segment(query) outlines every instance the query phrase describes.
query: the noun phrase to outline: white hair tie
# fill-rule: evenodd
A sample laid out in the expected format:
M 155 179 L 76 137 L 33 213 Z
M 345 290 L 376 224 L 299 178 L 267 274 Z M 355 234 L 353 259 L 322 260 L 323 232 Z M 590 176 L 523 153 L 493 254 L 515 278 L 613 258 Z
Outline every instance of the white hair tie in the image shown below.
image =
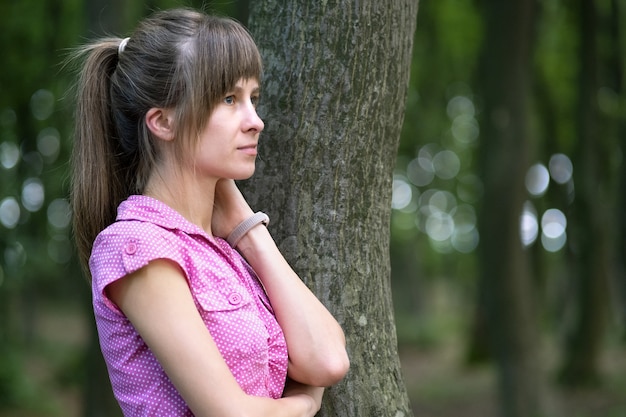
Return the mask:
M 118 47 L 118 54 L 121 54 L 124 50 L 130 38 L 129 37 L 125 37 L 120 43 Z

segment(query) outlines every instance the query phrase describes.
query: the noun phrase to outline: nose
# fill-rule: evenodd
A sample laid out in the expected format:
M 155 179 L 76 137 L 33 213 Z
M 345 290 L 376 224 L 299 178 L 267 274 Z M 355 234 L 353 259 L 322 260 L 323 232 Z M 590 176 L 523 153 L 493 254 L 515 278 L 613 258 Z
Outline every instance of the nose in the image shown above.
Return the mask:
M 264 128 L 264 122 L 259 116 L 254 106 L 250 104 L 247 114 L 245 126 L 245 131 L 254 131 L 260 133 Z

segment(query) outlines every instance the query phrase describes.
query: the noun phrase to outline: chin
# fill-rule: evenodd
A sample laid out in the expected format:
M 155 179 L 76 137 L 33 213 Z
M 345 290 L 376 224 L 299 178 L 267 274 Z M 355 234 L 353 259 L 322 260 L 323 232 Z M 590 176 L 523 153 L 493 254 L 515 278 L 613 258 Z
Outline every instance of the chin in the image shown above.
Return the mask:
M 253 169 L 247 172 L 243 172 L 238 175 L 233 176 L 233 180 L 246 180 L 252 177 L 255 171 L 254 167 Z

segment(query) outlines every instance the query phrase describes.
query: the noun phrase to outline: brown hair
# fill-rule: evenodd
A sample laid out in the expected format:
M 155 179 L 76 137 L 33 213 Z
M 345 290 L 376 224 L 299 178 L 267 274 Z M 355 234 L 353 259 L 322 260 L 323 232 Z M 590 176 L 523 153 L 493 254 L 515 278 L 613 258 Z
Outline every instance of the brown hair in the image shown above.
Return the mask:
M 262 68 L 260 55 L 254 42 L 245 28 L 232 19 L 212 16 L 189 9 L 173 9 L 157 13 L 141 22 L 122 51 L 118 52 L 122 38 L 104 38 L 80 48 L 71 58 L 82 62 L 77 85 L 76 100 L 74 146 L 72 157 L 72 185 L 71 198 L 74 234 L 81 264 L 88 274 L 88 261 L 94 240 L 99 232 L 115 221 L 117 206 L 130 195 L 141 193 L 155 162 L 159 156 L 151 134 L 145 123 L 145 116 L 150 108 L 169 108 L 175 111 L 176 148 L 181 160 L 185 153 L 194 149 L 198 137 L 214 107 L 235 85 L 238 80 L 254 78 L 260 81 Z

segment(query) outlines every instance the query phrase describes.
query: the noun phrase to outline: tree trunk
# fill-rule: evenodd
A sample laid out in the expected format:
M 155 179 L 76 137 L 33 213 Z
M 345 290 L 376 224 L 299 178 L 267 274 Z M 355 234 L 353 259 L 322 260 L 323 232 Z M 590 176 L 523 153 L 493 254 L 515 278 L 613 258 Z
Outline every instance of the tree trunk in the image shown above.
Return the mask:
M 599 377 L 598 362 L 602 347 L 607 317 L 608 284 L 611 268 L 612 239 L 610 231 L 615 227 L 609 202 L 612 198 L 613 189 L 609 184 L 607 171 L 613 147 L 608 144 L 608 127 L 598 122 L 599 115 L 597 97 L 599 85 L 597 64 L 600 59 L 596 39 L 598 35 L 597 24 L 598 18 L 594 0 L 582 0 L 579 4 L 580 33 L 580 55 L 579 92 L 577 122 L 578 141 L 574 162 L 574 176 L 576 191 L 573 210 L 574 226 L 572 236 L 577 288 L 577 300 L 575 320 L 567 341 L 566 355 L 560 377 L 566 385 L 583 385 L 596 383 Z
M 539 362 L 537 321 L 533 303 L 532 282 L 529 272 L 528 254 L 523 249 L 519 233 L 520 216 L 526 196 L 524 180 L 529 158 L 529 142 L 528 131 L 529 119 L 528 104 L 530 85 L 533 16 L 533 0 L 517 0 L 505 1 L 493 0 L 484 2 L 485 34 L 479 80 L 480 89 L 484 102 L 481 124 L 480 167 L 485 192 L 479 216 L 481 280 L 480 284 L 485 307 L 491 350 L 499 371 L 499 393 L 501 415 L 505 417 L 544 416 L 542 392 L 543 382 L 542 368 Z
M 321 413 L 325 416 L 406 416 L 412 414 L 400 370 L 390 288 L 389 248 L 392 177 L 403 118 L 410 69 L 412 44 L 417 12 L 417 0 L 312 2 L 303 0 L 288 2 L 266 0 L 251 3 L 249 25 L 261 49 L 266 68 L 260 112 L 266 123 L 262 138 L 257 173 L 243 188 L 252 206 L 267 211 L 272 219 L 270 228 L 282 251 L 300 276 L 337 318 L 345 330 L 352 370 L 341 383 L 327 391 Z
M 618 188 L 616 204 L 616 216 L 618 227 L 616 254 L 616 271 L 615 282 L 618 313 L 618 319 L 621 323 L 622 335 L 622 341 L 626 343 L 626 213 L 626 164 L 622 163 L 617 176 L 618 180 Z M 625 44 L 622 40 L 623 33 L 620 24 L 621 17 L 625 10 L 622 3 L 617 0 L 611 0 L 610 33 L 611 43 L 610 73 L 615 92 L 618 97 L 623 97 L 626 92 L 624 86 L 626 79 L 624 72 L 624 63 L 622 57 L 622 52 Z M 626 155 L 626 114 L 622 113 L 617 115 L 617 145 L 621 155 Z

